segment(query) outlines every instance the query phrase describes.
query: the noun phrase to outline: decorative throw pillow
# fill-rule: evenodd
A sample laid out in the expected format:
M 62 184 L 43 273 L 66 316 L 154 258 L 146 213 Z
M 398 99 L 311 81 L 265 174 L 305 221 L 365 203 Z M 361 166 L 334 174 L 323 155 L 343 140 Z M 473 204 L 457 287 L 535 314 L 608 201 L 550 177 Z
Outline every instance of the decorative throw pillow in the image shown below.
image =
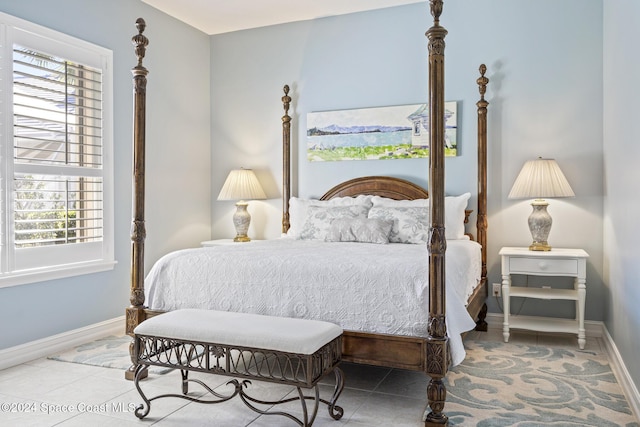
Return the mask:
M 358 242 L 365 243 L 388 244 L 390 231 L 393 225 L 393 221 L 386 221 L 381 219 L 369 218 L 338 218 L 332 221 L 326 240 L 333 242 Z
M 374 206 L 369 210 L 368 217 L 392 222 L 393 225 L 389 235 L 389 242 L 394 243 L 404 243 L 415 244 L 426 243 L 428 238 L 428 229 L 429 225 L 428 216 L 428 209 L 425 207 L 394 207 Z
M 361 205 L 353 205 L 349 206 L 309 206 L 307 209 L 307 216 L 299 238 L 305 240 L 326 240 L 330 229 L 332 221 L 338 218 L 361 218 L 366 219 L 369 207 Z
M 468 192 L 458 196 L 445 196 L 445 235 L 446 239 L 450 240 L 469 239 L 465 234 L 464 218 L 465 220 L 465 213 L 471 194 Z M 426 208 L 427 212 L 426 222 L 427 228 L 430 222 L 429 215 L 429 199 L 403 200 L 397 200 L 376 196 L 371 199 L 374 208 L 381 207 L 393 208 L 422 207 Z
M 366 207 L 367 209 L 371 208 L 372 204 L 371 200 L 372 196 L 365 195 L 361 195 L 356 197 L 337 197 L 325 201 L 313 199 L 304 199 L 292 197 L 289 202 L 289 217 L 290 227 L 286 235 L 299 239 L 303 227 L 307 218 L 307 209 L 311 206 L 331 207 L 338 206 L 345 206 L 360 205 Z

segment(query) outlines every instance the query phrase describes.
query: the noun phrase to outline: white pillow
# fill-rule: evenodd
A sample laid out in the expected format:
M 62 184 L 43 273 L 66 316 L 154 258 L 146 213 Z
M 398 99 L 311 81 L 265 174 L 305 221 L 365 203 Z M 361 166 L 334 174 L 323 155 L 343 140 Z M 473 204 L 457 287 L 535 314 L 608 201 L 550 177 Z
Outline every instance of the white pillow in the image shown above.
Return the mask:
M 445 197 L 445 238 L 449 240 L 453 240 L 468 239 L 469 237 L 465 235 L 465 231 L 464 220 L 466 215 L 465 213 L 471 194 L 469 193 L 465 193 L 459 196 L 449 196 Z
M 465 212 L 471 193 L 465 193 L 458 196 L 449 196 L 445 197 L 445 239 L 452 240 L 469 239 L 465 234 L 464 220 L 466 215 Z M 430 222 L 429 216 L 429 199 L 403 200 L 397 200 L 376 196 L 371 199 L 374 208 L 378 207 L 395 208 L 415 208 L 422 207 L 427 209 L 426 219 L 421 216 L 418 218 L 415 213 L 409 213 L 407 210 L 402 213 L 401 223 L 394 227 L 390 241 L 394 238 L 394 231 L 397 227 L 404 228 L 407 233 L 409 229 L 414 229 L 421 234 L 422 230 L 422 224 L 416 224 L 415 221 L 426 221 L 427 229 Z M 423 236 L 422 235 L 411 238 L 401 234 L 398 238 L 401 240 L 412 240 L 416 243 L 422 243 Z M 385 219 L 392 219 L 387 215 L 391 215 L 389 210 Z
M 315 199 L 304 199 L 292 197 L 289 202 L 289 218 L 290 226 L 287 235 L 297 239 L 300 238 L 300 234 L 307 218 L 307 210 L 309 206 L 322 206 L 326 207 L 339 206 L 362 205 L 368 209 L 372 207 L 371 196 L 367 195 L 360 195 L 356 197 L 338 197 L 323 201 Z
M 390 232 L 394 222 L 371 218 L 338 218 L 332 221 L 326 241 L 335 242 L 358 242 L 365 243 L 388 244 Z
M 330 230 L 332 221 L 338 218 L 359 218 L 366 219 L 369 207 L 361 205 L 331 206 L 312 206 L 307 207 L 307 217 L 300 233 L 299 239 L 306 240 L 326 240 Z

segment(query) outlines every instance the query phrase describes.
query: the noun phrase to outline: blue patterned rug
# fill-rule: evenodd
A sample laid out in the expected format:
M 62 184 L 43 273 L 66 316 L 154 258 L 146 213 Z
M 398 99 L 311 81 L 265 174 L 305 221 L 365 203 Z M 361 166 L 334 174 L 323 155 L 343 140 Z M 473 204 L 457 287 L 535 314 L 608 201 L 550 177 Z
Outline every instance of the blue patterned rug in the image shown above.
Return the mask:
M 606 355 L 584 350 L 474 340 L 466 342 L 467 356 L 463 363 L 452 369 L 447 375 L 447 396 L 445 412 L 449 417 L 450 425 L 461 426 L 494 427 L 514 426 L 518 427 L 551 426 L 640 427 L 609 365 Z
M 117 369 L 126 370 L 132 365 L 129 353 L 129 345 L 132 340 L 130 336 L 110 336 L 80 345 L 62 353 L 49 356 L 48 359 Z M 170 371 L 171 369 L 159 367 L 149 367 L 149 373 L 163 374 Z
M 449 371 L 446 377 L 447 393 L 445 412 L 449 417 L 450 426 L 504 427 L 540 427 L 547 426 L 640 427 L 611 369 L 605 354 L 583 350 L 477 340 L 465 341 L 467 356 L 463 363 Z M 99 366 L 124 370 L 130 366 L 129 350 L 130 336 L 109 336 L 47 358 L 54 360 Z M 158 374 L 170 371 L 164 368 L 151 367 L 150 372 Z

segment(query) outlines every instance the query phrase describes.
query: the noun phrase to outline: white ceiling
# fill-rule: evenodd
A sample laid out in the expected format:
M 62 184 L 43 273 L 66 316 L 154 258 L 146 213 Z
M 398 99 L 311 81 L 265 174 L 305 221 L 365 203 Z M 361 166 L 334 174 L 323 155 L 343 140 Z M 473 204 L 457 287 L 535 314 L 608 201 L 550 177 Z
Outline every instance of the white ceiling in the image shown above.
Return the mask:
M 141 0 L 144 2 L 210 35 L 224 33 L 239 30 L 298 21 L 309 20 L 318 18 L 421 2 L 426 0 Z

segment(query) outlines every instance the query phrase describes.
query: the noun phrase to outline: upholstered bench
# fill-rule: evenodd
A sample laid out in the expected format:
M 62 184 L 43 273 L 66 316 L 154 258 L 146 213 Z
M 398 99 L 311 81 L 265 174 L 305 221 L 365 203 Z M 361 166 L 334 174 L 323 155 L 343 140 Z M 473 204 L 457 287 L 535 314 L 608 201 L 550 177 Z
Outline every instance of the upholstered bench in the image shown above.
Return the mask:
M 315 419 L 320 401 L 327 405 L 331 417 L 337 420 L 343 416 L 343 409 L 335 404 L 344 386 L 344 377 L 339 365 L 341 359 L 342 329 L 334 324 L 320 321 L 198 309 L 185 309 L 165 313 L 148 319 L 134 329 L 134 355 L 136 362 L 135 385 L 145 403 L 136 407 L 135 414 L 139 419 L 145 417 L 150 411 L 151 401 L 165 397 L 178 397 L 202 403 L 218 403 L 226 401 L 238 395 L 247 406 L 258 413 L 272 415 L 282 415 L 291 419 L 301 426 L 311 426 Z M 149 365 L 180 369 L 182 376 L 182 394 L 166 394 L 148 398 L 142 391 L 139 381 Z M 294 386 L 297 390 L 297 396 L 276 401 L 264 401 L 249 396 L 245 391 L 252 382 L 248 380 L 258 380 Z M 210 388 L 203 381 L 188 378 L 189 371 L 209 373 L 235 377 L 225 385 L 234 389 L 226 394 Z M 283 412 L 271 412 L 261 409 L 257 405 L 269 406 L 299 400 L 302 406 L 302 418 Z M 336 381 L 333 394 L 329 400 L 320 399 L 318 382 L 333 371 Z M 188 394 L 188 383 L 197 383 L 210 394 L 209 399 L 196 398 Z M 313 389 L 313 396 L 305 396 L 301 388 Z M 306 400 L 314 400 L 313 409 L 309 412 Z

